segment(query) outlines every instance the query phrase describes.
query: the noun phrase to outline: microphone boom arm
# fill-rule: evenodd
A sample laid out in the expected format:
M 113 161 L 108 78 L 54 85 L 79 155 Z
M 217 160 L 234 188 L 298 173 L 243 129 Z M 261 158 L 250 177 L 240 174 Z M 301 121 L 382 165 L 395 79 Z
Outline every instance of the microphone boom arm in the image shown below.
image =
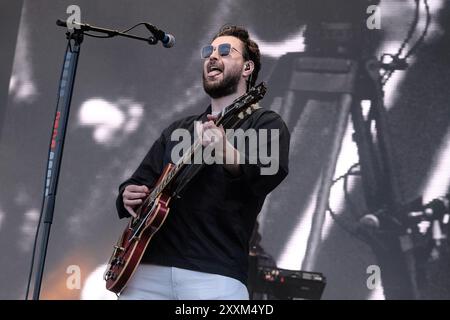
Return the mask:
M 129 34 L 115 30 L 114 30 L 92 26 L 88 24 L 74 22 L 75 28 L 75 29 L 79 29 L 80 31 L 84 33 L 84 32 L 91 31 L 105 34 L 109 37 L 121 36 L 138 40 L 144 41 L 151 45 L 153 45 L 157 44 L 158 40 L 153 36 L 146 38 Z M 57 25 L 63 27 L 68 27 L 66 22 L 59 19 L 56 22 Z

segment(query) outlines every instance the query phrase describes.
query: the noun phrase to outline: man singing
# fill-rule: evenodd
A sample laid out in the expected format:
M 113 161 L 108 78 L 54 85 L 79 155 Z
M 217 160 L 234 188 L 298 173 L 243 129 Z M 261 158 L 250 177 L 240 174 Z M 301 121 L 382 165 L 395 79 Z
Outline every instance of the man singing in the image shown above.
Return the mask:
M 120 295 L 120 299 L 180 299 L 184 300 L 203 299 L 250 299 L 246 286 L 248 267 L 249 242 L 256 220 L 266 197 L 288 174 L 289 133 L 285 124 L 277 113 L 259 108 L 254 111 L 239 127 L 245 131 L 251 129 L 259 133 L 258 146 L 241 150 L 225 136 L 224 128 L 215 124 L 218 114 L 255 84 L 261 66 L 259 48 L 244 28 L 233 26 L 222 28 L 210 44 L 202 48 L 204 89 L 211 99 L 210 105 L 201 115 L 186 117 L 173 123 L 162 132 L 132 176 L 119 186 L 119 195 L 116 202 L 119 218 L 136 216 L 136 210 L 154 186 L 166 164 L 173 162 L 171 152 L 177 142 L 170 138 L 175 129 L 190 129 L 201 137 L 203 146 L 219 145 L 215 156 L 223 157 L 222 162 L 207 165 L 191 179 L 178 197 L 171 198 L 170 212 L 162 226 L 155 234 L 149 244 L 139 266 Z M 271 150 L 271 161 L 276 162 L 276 171 L 264 174 L 264 161 L 251 162 L 251 149 L 259 155 L 260 149 Z M 262 135 L 275 132 L 271 136 L 261 139 Z M 261 141 L 267 144 L 261 147 Z

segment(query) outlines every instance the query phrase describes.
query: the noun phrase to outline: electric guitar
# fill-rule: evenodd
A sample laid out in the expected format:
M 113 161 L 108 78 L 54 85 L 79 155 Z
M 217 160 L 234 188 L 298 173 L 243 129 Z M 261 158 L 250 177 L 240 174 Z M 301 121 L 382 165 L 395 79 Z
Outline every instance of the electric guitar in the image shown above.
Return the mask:
M 170 210 L 169 205 L 172 195 L 168 187 L 181 170 L 186 167 L 197 150 L 202 147 L 201 142 L 197 139 L 189 149 L 176 164 L 169 163 L 163 170 L 153 189 L 136 211 L 137 217 L 131 219 L 122 234 L 114 248 L 106 270 L 104 274 L 104 279 L 106 282 L 106 288 L 112 292 L 119 293 L 123 290 L 139 264 L 145 251 L 153 236 L 157 232 L 164 222 Z M 238 98 L 230 105 L 223 109 L 215 122 L 217 126 L 222 125 L 226 128 L 235 128 L 241 124 L 253 111 L 260 108 L 257 103 L 265 94 L 267 89 L 265 83 L 260 83 L 259 85 L 251 89 L 245 94 Z

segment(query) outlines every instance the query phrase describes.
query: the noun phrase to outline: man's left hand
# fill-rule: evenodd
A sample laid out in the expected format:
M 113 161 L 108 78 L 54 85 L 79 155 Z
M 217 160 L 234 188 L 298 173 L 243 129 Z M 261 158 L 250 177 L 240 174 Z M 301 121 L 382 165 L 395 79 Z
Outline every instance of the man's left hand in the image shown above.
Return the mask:
M 220 153 L 215 155 L 218 157 L 222 157 L 225 169 L 234 175 L 238 175 L 240 171 L 239 163 L 240 157 L 239 152 L 234 147 L 227 139 L 224 129 L 222 125 L 216 126 L 215 122 L 218 116 L 216 115 L 207 115 L 208 121 L 204 123 L 197 122 L 196 127 L 197 135 L 202 138 L 202 145 L 207 146 L 214 143 L 217 147 L 214 149 Z

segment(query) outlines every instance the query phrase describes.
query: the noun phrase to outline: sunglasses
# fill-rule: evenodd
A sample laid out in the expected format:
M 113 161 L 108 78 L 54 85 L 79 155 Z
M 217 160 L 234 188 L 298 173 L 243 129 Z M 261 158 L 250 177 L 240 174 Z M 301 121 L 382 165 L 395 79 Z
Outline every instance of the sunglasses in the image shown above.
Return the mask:
M 242 55 L 242 53 L 233 47 L 228 43 L 224 43 L 217 46 L 218 54 L 223 57 L 229 55 L 231 51 L 231 49 L 233 49 Z M 203 47 L 201 53 L 201 57 L 204 59 L 209 58 L 216 49 L 217 48 L 211 45 L 208 45 Z

